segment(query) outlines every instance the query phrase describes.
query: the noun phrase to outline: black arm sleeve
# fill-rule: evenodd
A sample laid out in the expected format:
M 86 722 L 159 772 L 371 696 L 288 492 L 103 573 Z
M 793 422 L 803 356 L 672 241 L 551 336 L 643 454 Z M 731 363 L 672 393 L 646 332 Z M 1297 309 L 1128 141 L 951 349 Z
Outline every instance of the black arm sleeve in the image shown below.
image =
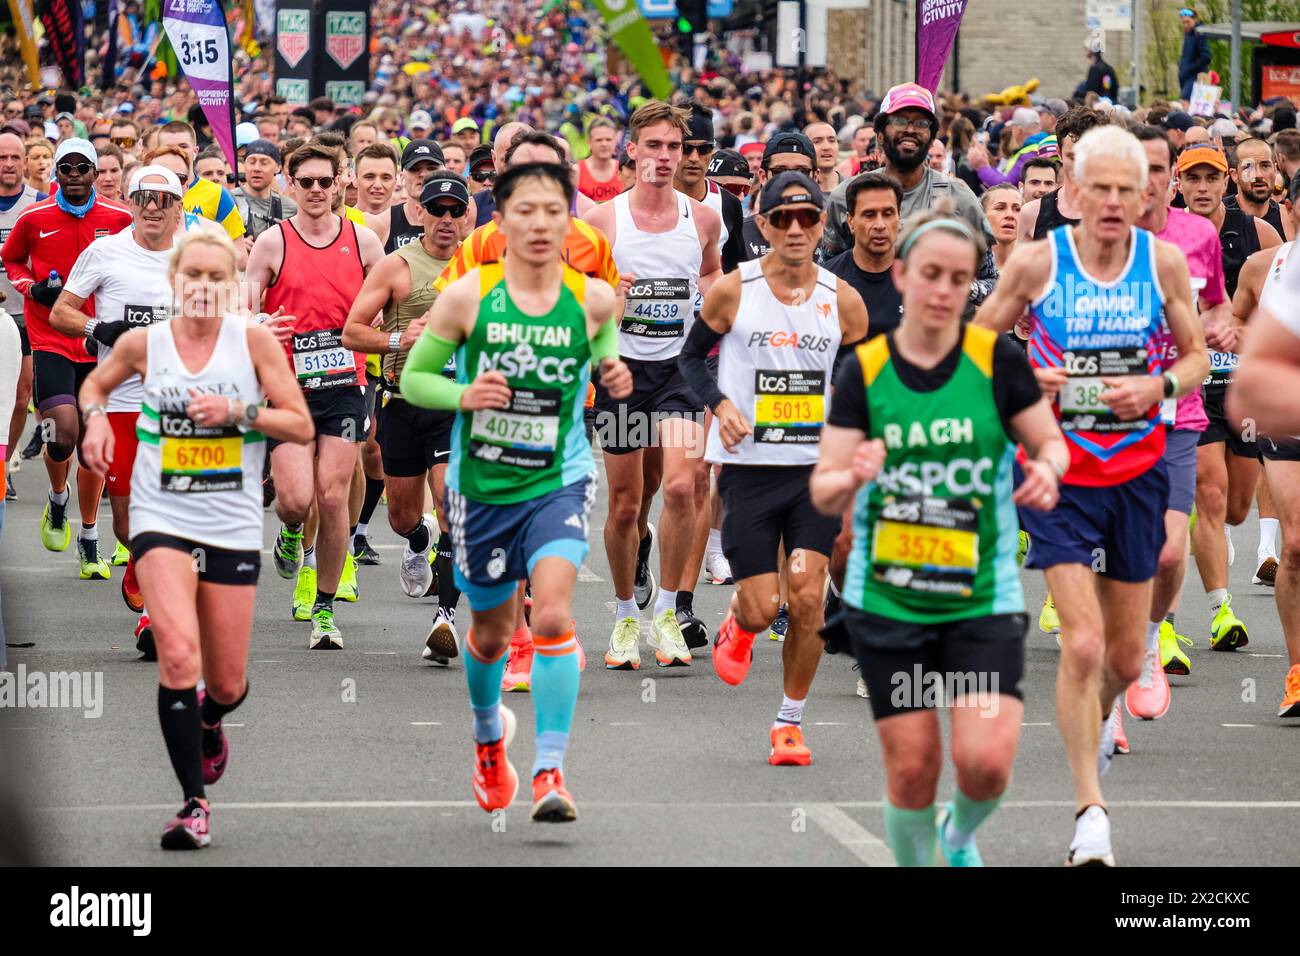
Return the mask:
M 870 420 L 861 365 L 856 352 L 849 352 L 844 358 L 835 377 L 830 410 L 826 422 L 834 426 L 859 430 L 870 436 Z
M 728 238 L 721 250 L 722 269 L 724 273 L 732 271 L 744 260 L 745 252 L 742 233 L 744 218 L 742 205 L 734 195 L 724 190 L 721 195 L 722 205 L 722 217 L 728 232 Z
M 1008 435 L 1013 435 L 1010 422 L 1013 417 L 1039 400 L 1042 394 L 1024 350 L 1006 336 L 998 336 L 993 355 L 993 384 L 995 400 L 1004 429 Z
M 716 379 L 711 375 L 707 366 L 707 354 L 721 341 L 722 336 L 701 320 L 696 320 L 682 347 L 678 360 L 679 368 L 687 384 L 708 408 L 715 410 L 720 402 L 726 397 L 719 389 Z

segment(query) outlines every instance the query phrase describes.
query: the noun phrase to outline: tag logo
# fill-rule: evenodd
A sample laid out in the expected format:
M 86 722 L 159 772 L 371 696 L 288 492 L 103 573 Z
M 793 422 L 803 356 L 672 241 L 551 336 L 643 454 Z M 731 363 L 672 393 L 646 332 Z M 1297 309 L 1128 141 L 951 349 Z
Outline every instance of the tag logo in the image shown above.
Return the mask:
M 326 50 L 340 68 L 346 70 L 354 63 L 364 50 L 366 29 L 364 12 L 360 11 L 328 12 L 326 20 Z
M 283 9 L 277 12 L 276 48 L 290 68 L 295 68 L 308 51 L 310 44 L 309 10 Z

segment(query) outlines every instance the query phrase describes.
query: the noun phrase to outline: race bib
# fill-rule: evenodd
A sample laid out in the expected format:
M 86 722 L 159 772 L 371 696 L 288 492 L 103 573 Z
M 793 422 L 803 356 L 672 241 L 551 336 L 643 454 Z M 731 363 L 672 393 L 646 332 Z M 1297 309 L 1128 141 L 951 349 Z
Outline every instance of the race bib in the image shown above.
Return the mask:
M 235 425 L 200 426 L 185 414 L 177 412 L 162 412 L 160 418 L 161 485 L 164 492 L 195 493 L 240 490 L 243 485 L 242 457 L 243 437 Z
M 979 560 L 978 512 L 974 502 L 966 498 L 937 498 L 920 495 L 886 497 L 874 527 L 872 543 L 872 572 L 878 581 L 910 590 L 966 596 L 971 595 Z
M 304 391 L 358 385 L 354 352 L 341 344 L 342 329 L 326 329 L 293 335 L 292 340 L 294 368 L 300 386 Z
M 755 441 L 761 443 L 784 444 L 818 443 L 825 420 L 824 401 L 826 372 L 822 370 L 755 370 L 755 400 L 753 414 Z
M 652 338 L 680 337 L 683 333 L 685 321 L 692 308 L 692 298 L 689 279 L 681 278 L 640 278 L 630 286 L 625 298 L 625 307 L 620 329 L 629 334 Z
M 1239 365 L 1239 356 L 1235 353 L 1209 350 L 1209 372 L 1202 384 L 1206 386 L 1225 387 L 1233 382 L 1233 374 Z
M 486 409 L 475 411 L 471 419 L 470 456 L 482 460 L 533 470 L 548 468 L 553 463 L 559 428 L 559 410 L 561 394 L 560 389 L 531 389 L 517 388 L 512 391 L 510 405 L 504 409 Z
M 1069 351 L 1063 353 L 1063 362 L 1069 377 L 1058 394 L 1061 429 L 1095 432 L 1109 432 L 1139 430 L 1146 427 L 1146 420 L 1120 421 L 1101 399 L 1107 388 L 1103 383 L 1104 378 L 1149 374 L 1149 353 L 1144 347 Z
M 123 308 L 123 320 L 130 329 L 139 328 L 166 321 L 170 318 L 170 314 L 165 306 L 125 304 Z
M 1161 406 L 1161 419 L 1163 424 L 1170 427 L 1174 426 L 1176 423 L 1177 398 L 1162 399 Z

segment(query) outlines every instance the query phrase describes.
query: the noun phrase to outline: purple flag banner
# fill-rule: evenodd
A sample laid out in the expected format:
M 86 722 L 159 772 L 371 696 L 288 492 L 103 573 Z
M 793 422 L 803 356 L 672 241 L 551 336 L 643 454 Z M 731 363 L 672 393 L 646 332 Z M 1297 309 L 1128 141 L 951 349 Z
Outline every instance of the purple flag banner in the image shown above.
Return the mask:
M 916 67 L 916 82 L 933 93 L 937 91 L 944 67 L 949 56 L 968 0 L 917 0 Z
M 226 19 L 220 0 L 163 0 L 163 26 L 186 78 L 196 95 L 213 132 L 215 141 L 221 147 L 232 170 L 237 168 L 236 151 L 233 132 L 233 100 L 231 51 Z

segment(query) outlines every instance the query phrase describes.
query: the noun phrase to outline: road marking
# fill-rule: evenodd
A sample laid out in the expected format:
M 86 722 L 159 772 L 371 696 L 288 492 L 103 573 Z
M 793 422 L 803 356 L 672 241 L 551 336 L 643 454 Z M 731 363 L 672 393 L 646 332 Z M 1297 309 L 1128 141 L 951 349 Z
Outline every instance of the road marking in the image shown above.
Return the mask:
M 413 721 L 410 722 L 411 726 L 442 726 L 441 722 L 433 722 Z
M 242 723 L 229 723 L 222 720 L 222 728 L 242 728 L 246 725 Z
M 397 652 L 369 651 L 367 651 L 362 653 L 367 656 L 396 656 Z
M 609 726 L 641 726 L 640 722 L 611 722 Z
M 1030 727 L 1051 726 L 1051 722 L 1022 722 L 1022 727 Z
M 895 865 L 892 853 L 884 843 L 862 827 L 834 803 L 816 803 L 807 807 L 807 814 L 820 828 L 866 865 L 887 867 Z
M 578 573 L 577 579 L 579 582 L 594 583 L 599 583 L 604 580 L 589 569 L 589 568 L 584 562 Z
M 1221 726 L 1227 728 L 1253 728 L 1257 726 L 1252 723 L 1222 723 Z
M 1247 656 L 1255 658 L 1281 659 L 1285 655 L 1276 654 L 1252 653 L 1248 652 Z
M 842 722 L 813 722 L 813 726 L 843 726 L 846 724 Z

